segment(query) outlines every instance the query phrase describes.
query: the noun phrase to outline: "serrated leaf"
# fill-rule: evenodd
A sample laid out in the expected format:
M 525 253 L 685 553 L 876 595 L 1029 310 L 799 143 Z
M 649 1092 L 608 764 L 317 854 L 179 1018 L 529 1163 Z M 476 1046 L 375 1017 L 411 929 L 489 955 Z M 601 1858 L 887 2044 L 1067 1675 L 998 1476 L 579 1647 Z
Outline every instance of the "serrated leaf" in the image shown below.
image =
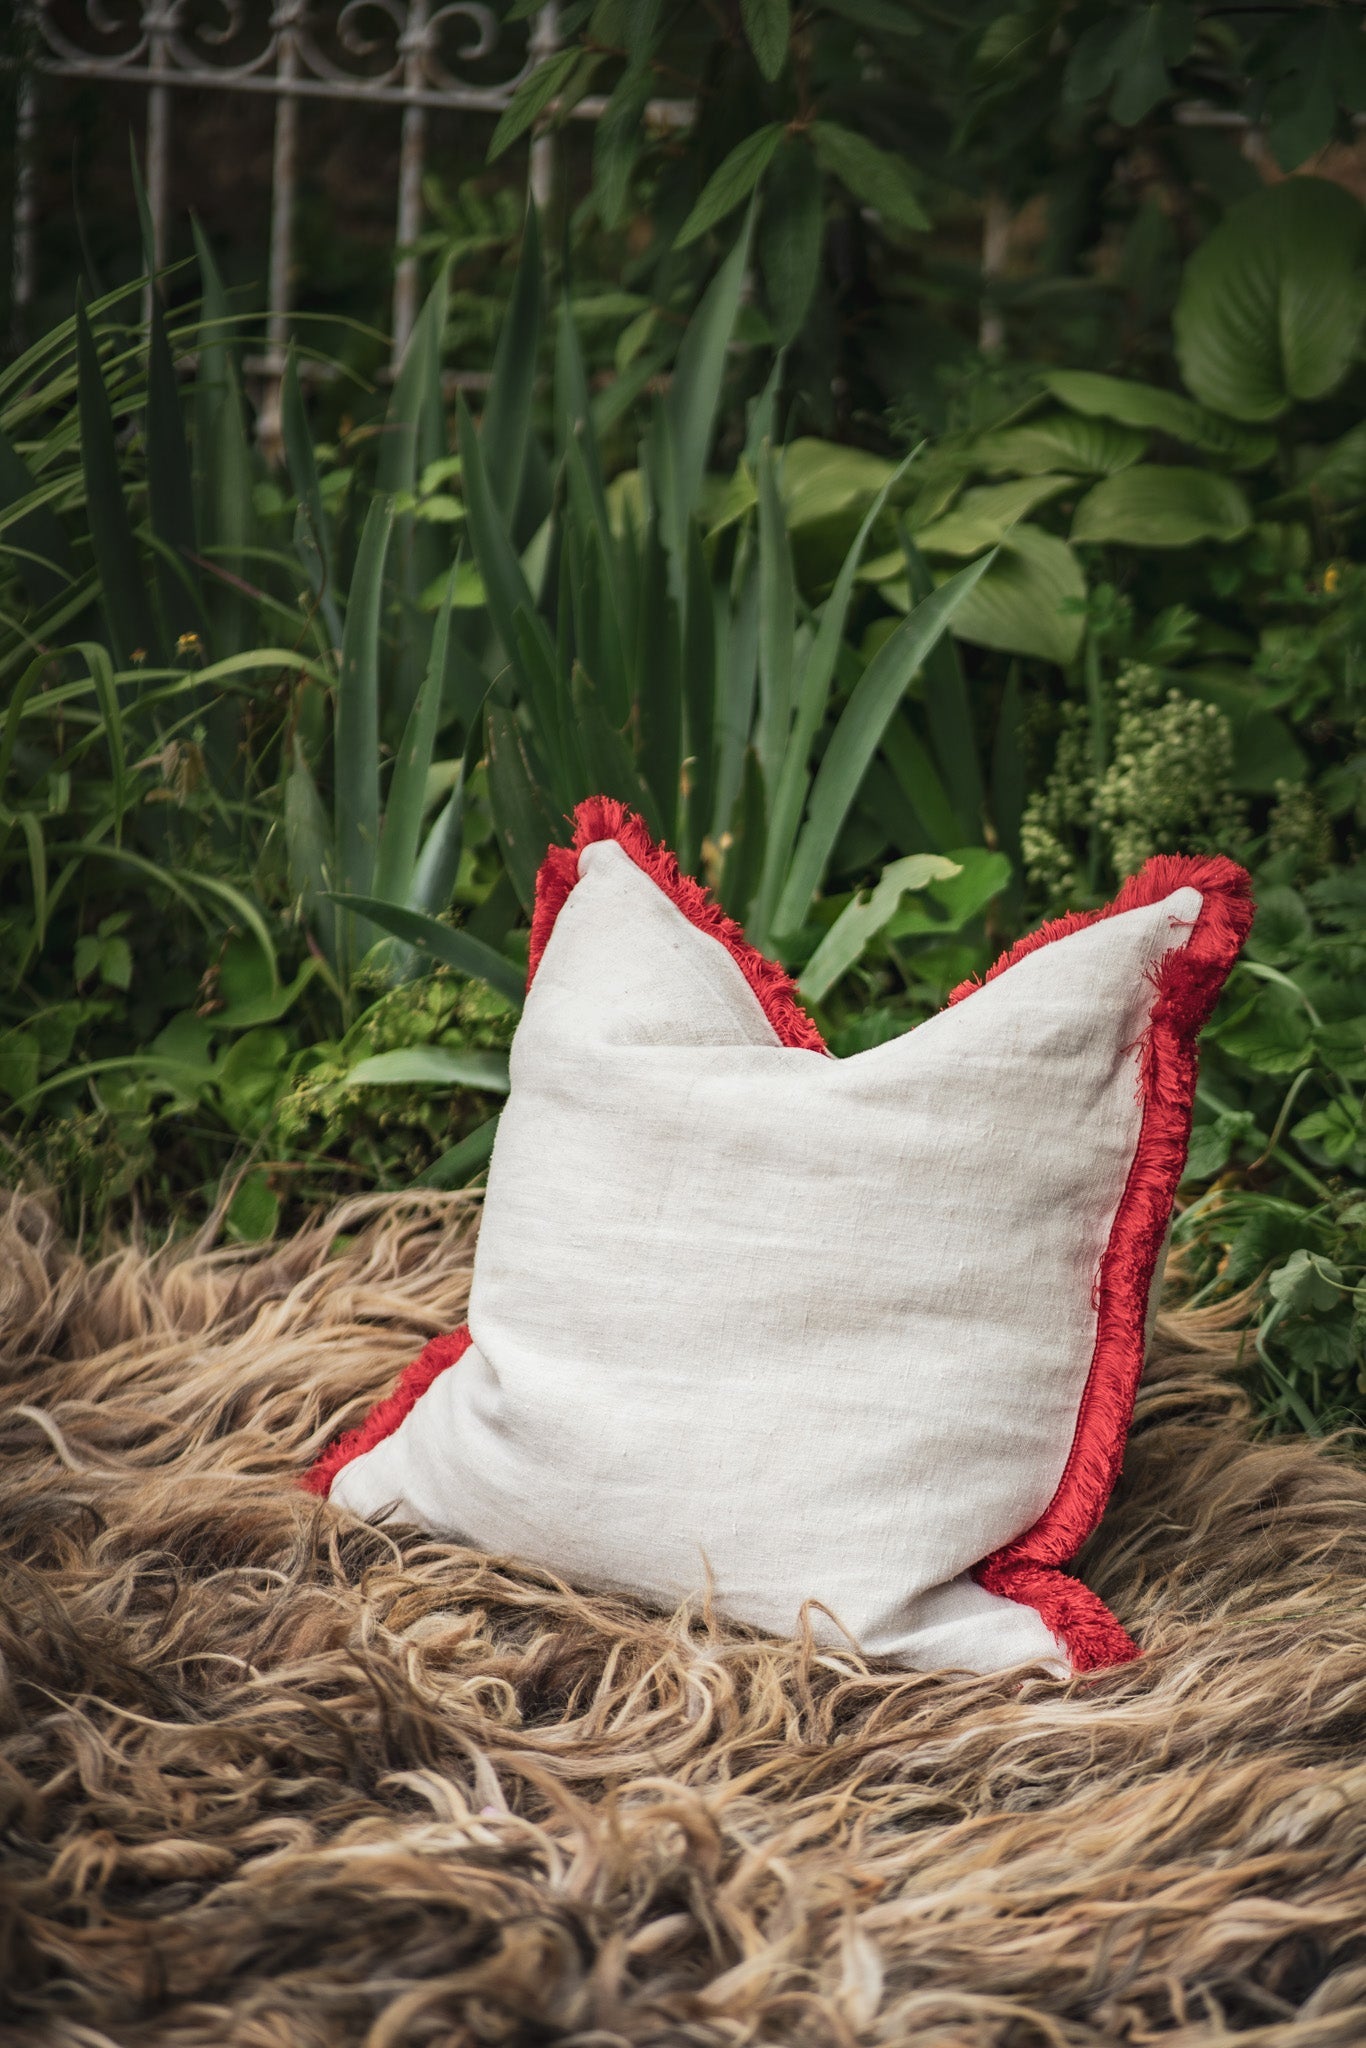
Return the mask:
M 487 161 L 492 163 L 526 131 L 560 91 L 580 60 L 579 47 L 570 47 L 549 57 L 519 86 L 498 121 L 488 148 Z
M 774 122 L 755 131 L 730 151 L 708 180 L 675 239 L 674 247 L 681 250 L 733 212 L 750 197 L 783 138 L 783 124 Z
M 763 76 L 771 82 L 778 78 L 786 62 L 791 26 L 790 0 L 741 0 L 741 14 L 747 39 Z
M 1231 541 L 1246 533 L 1252 522 L 1251 508 L 1240 486 L 1231 478 L 1189 467 L 1140 464 L 1099 481 L 1079 502 L 1073 516 L 1070 537 L 1073 543 L 1113 543 L 1143 547 L 1184 547 L 1201 540 Z
M 910 169 L 902 158 L 883 150 L 853 131 L 829 121 L 813 121 L 810 131 L 820 166 L 838 178 L 858 200 L 897 224 L 917 231 L 927 231 L 931 224 L 920 203 Z
M 1366 308 L 1366 211 L 1343 187 L 1321 179 L 1297 177 L 1258 192 L 1233 207 L 1186 264 L 1174 317 L 1176 352 L 1185 383 L 1200 401 L 1241 421 L 1277 419 L 1294 401 L 1323 397 L 1341 381 L 1355 358 Z
M 767 182 L 757 247 L 775 348 L 785 348 L 795 337 L 805 319 L 820 273 L 824 228 L 822 183 L 815 157 L 805 143 L 785 140 L 775 159 Z

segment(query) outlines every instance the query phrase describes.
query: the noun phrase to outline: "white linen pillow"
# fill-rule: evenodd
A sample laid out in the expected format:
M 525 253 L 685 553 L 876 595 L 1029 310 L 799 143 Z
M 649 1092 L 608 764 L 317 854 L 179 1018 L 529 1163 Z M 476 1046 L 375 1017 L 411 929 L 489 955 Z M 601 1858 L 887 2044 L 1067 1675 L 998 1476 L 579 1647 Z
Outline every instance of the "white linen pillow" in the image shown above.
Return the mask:
M 774 1633 L 795 1630 L 805 1607 L 817 1637 L 912 1665 L 988 1671 L 1035 1659 L 1086 1670 L 1138 1654 L 1099 1598 L 1060 1570 L 1097 1523 L 1118 1471 L 1144 1351 L 1148 1303 L 1189 1135 L 1197 1039 L 1252 917 L 1246 874 L 1225 859 L 1157 857 L 1101 912 L 1045 926 L 918 1029 L 850 1059 L 831 1060 L 780 968 L 763 958 L 619 803 L 598 798 L 578 808 L 574 847 L 551 850 L 539 882 L 527 1003 L 511 1049 L 512 1085 L 490 1167 L 466 1330 L 428 1346 L 387 1401 L 318 1460 L 306 1483 L 360 1516 L 395 1518 L 667 1606 L 710 1587 L 721 1610 Z

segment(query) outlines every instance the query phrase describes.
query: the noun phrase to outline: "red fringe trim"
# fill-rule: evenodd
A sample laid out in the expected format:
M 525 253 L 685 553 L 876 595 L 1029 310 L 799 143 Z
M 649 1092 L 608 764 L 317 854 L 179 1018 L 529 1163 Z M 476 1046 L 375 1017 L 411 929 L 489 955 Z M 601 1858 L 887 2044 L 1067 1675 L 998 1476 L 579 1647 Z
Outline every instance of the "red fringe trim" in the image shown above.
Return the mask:
M 327 1498 L 337 1475 L 344 1467 L 391 1435 L 443 1371 L 454 1365 L 472 1342 L 468 1328 L 463 1326 L 455 1332 L 435 1337 L 403 1371 L 392 1392 L 374 1406 L 360 1425 L 340 1435 L 324 1451 L 299 1482 L 302 1487 Z
M 682 872 L 674 855 L 652 839 L 643 821 L 618 800 L 598 796 L 580 803 L 575 810 L 572 846 L 550 848 L 538 874 L 529 948 L 528 987 L 534 978 L 553 926 L 578 879 L 578 857 L 587 845 L 612 839 L 694 926 L 716 939 L 732 955 L 782 1044 L 824 1053 L 826 1045 L 817 1027 L 798 1002 L 792 982 L 780 964 L 767 958 L 747 941 L 740 926 L 725 913 L 698 881 Z
M 977 1565 L 974 1575 L 987 1590 L 1032 1605 L 1067 1648 L 1075 1670 L 1085 1671 L 1132 1660 L 1139 1648 L 1095 1594 L 1060 1570 L 1098 1525 L 1119 1472 L 1143 1364 L 1149 1294 L 1187 1152 L 1197 1076 L 1196 1042 L 1245 938 L 1254 914 L 1247 872 L 1223 857 L 1157 856 L 1124 885 L 1114 902 L 1097 912 L 1061 917 L 1013 945 L 984 979 L 1006 971 L 1026 954 L 1099 920 L 1163 900 L 1183 886 L 1200 891 L 1203 901 L 1186 946 L 1165 955 L 1154 973 L 1155 996 L 1140 1046 L 1140 1094 L 1143 1107 L 1138 1144 L 1097 1277 L 1097 1336 L 1067 1464 L 1051 1502 L 1030 1530 Z M 952 993 L 951 1004 L 969 996 L 980 983 L 966 982 Z

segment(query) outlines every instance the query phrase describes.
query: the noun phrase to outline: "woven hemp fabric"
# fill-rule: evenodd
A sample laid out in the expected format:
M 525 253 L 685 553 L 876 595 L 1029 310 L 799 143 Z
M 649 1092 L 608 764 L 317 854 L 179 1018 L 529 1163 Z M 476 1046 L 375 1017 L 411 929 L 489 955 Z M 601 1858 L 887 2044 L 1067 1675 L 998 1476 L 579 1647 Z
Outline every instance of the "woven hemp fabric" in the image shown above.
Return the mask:
M 360 1516 L 396 1518 L 546 1565 L 569 1580 L 671 1603 L 709 1589 L 723 1610 L 772 1632 L 792 1632 L 805 1609 L 818 1638 L 918 1666 L 991 1670 L 1031 1660 L 1084 1669 L 1137 1654 L 1118 1621 L 1076 1580 L 1058 1571 L 1098 1519 L 1117 1473 L 1141 1361 L 1148 1298 L 1188 1138 L 1196 1036 L 1251 917 L 1243 874 L 1226 861 L 1155 860 L 1108 912 L 1044 929 L 950 1007 L 904 1036 L 847 1060 L 831 1060 L 785 984 L 617 804 L 582 805 L 576 844 L 546 862 L 532 941 L 533 978 L 512 1051 L 512 1086 L 490 1168 L 467 1330 L 427 1348 L 388 1403 L 323 1459 L 311 1483 Z

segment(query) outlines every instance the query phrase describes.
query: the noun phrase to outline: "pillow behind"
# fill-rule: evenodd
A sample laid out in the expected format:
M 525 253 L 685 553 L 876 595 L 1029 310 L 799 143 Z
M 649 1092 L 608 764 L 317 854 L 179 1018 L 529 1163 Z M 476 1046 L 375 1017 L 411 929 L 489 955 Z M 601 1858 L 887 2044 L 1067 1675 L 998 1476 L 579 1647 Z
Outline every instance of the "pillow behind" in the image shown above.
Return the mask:
M 1136 1656 L 1136 1646 L 1095 1594 L 1059 1570 L 1096 1526 L 1118 1472 L 1143 1356 L 1149 1297 L 1185 1156 L 1196 1076 L 1195 1043 L 1252 918 L 1247 875 L 1226 859 L 1157 857 L 1102 911 L 1045 925 L 919 1028 L 851 1059 L 832 1060 L 787 982 L 620 804 L 601 798 L 579 806 L 573 848 L 551 849 L 538 882 L 528 1000 L 511 1049 L 511 1088 L 490 1167 L 467 1329 L 429 1345 L 385 1403 L 321 1457 L 305 1483 L 361 1516 L 397 1518 L 666 1606 L 711 1586 L 720 1609 L 774 1633 L 793 1631 L 807 1602 L 816 1637 L 914 1665 L 989 1671 L 1032 1659 L 1084 1670 Z

